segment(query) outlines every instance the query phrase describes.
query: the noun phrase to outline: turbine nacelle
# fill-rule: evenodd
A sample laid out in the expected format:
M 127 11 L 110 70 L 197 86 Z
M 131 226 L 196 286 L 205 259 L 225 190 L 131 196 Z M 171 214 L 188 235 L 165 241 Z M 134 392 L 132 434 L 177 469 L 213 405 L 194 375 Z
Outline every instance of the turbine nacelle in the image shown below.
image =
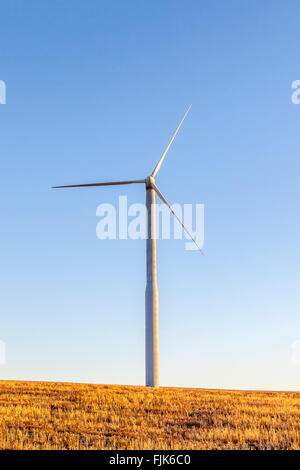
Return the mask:
M 155 181 L 154 177 L 150 175 L 150 176 L 145 179 L 146 189 L 150 189 L 151 188 L 156 189 L 154 188 L 155 186 Z

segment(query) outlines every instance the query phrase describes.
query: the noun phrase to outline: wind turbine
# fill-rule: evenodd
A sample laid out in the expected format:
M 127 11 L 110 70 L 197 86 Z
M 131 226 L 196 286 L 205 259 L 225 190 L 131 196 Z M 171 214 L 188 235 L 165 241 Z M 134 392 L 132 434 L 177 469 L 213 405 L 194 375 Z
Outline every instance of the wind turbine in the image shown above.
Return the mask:
M 155 178 L 168 151 L 185 118 L 190 110 L 190 106 L 183 117 L 161 157 L 150 176 L 140 180 L 119 181 L 57 186 L 52 188 L 66 188 L 89 187 L 119 185 L 124 185 L 137 183 L 141 183 L 145 184 L 146 194 L 147 220 L 146 260 L 147 270 L 147 278 L 145 298 L 145 358 L 146 380 L 146 386 L 155 387 L 159 387 L 159 350 L 158 299 L 157 278 L 156 255 L 156 203 L 155 198 L 156 194 L 165 203 L 181 225 L 185 231 L 197 246 L 201 252 L 201 249 L 169 204 L 158 188 L 155 183 Z

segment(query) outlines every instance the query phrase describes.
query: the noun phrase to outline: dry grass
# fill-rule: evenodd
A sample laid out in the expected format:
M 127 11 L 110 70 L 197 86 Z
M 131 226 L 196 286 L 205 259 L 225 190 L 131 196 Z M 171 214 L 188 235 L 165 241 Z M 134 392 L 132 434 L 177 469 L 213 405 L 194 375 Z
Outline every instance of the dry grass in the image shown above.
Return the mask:
M 178 449 L 300 449 L 300 394 L 292 392 L 262 392 L 164 388 L 156 390 L 139 387 L 60 383 L 0 381 L 0 449 Z

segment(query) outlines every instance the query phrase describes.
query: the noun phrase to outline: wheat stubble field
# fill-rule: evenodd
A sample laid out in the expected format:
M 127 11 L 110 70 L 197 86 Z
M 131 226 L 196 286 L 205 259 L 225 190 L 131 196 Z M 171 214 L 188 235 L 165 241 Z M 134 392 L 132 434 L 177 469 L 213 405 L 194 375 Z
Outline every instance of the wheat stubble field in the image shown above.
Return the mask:
M 0 449 L 7 449 L 148 449 L 300 449 L 300 394 L 296 392 L 263 392 L 168 388 L 154 390 L 143 387 L 62 383 L 0 381 Z

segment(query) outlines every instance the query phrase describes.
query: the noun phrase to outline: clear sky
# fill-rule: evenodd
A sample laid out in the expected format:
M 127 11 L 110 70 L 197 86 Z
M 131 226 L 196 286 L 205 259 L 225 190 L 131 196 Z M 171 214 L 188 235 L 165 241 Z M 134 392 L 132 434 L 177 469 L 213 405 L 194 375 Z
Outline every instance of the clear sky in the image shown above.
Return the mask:
M 143 178 L 151 172 L 189 103 L 194 104 L 157 177 L 157 183 L 170 202 L 205 203 L 205 256 L 184 249 L 185 240 L 158 240 L 158 270 L 160 317 L 160 383 L 167 386 L 300 390 L 300 365 L 292 361 L 292 343 L 300 338 L 300 317 L 299 180 L 300 106 L 291 102 L 291 83 L 300 78 L 299 53 L 299 1 L 264 0 L 220 0 L 108 1 L 9 0 L 1 3 L 0 54 L 0 79 L 7 83 L 7 103 L 0 106 L 1 196 L 0 339 L 6 343 L 6 365 L 0 365 L 0 376 L 4 379 L 48 380 L 105 383 L 144 384 L 144 326 L 145 240 L 100 241 L 96 236 L 96 207 L 103 202 L 117 204 L 119 195 L 128 195 L 129 203 L 144 202 L 145 192 L 142 186 L 57 191 L 49 189 L 52 185 L 84 183 L 114 179 Z

